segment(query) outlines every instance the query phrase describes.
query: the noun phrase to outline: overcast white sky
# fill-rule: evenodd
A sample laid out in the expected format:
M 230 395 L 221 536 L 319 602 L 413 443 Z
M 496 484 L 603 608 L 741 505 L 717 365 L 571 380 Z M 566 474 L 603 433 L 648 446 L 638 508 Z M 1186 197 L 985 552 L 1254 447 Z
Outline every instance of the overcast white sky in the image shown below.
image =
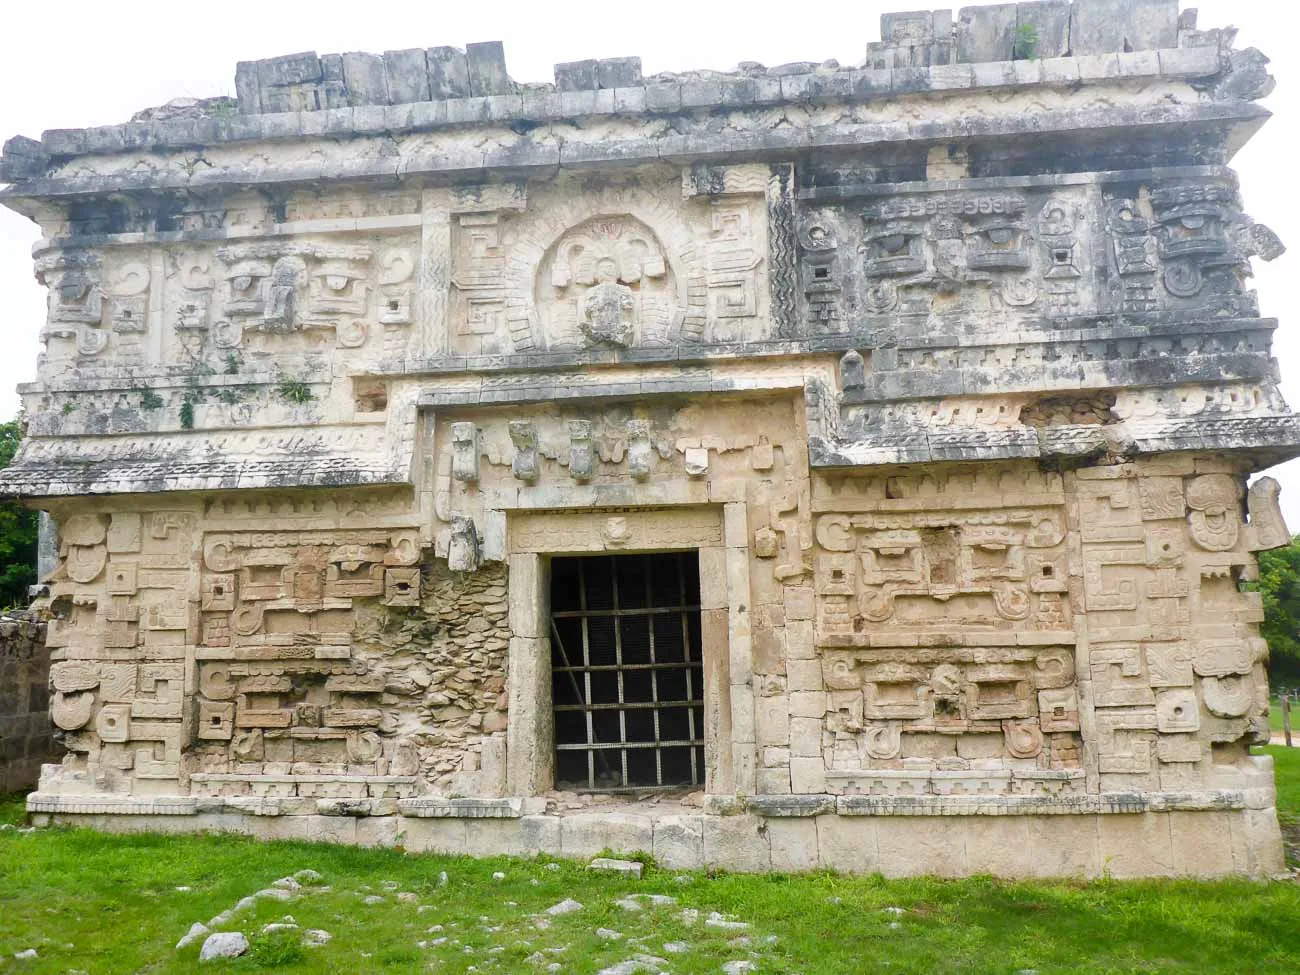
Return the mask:
M 55 5 L 17 1 L 7 6 L 0 42 L 0 141 L 16 133 L 38 138 L 43 129 L 111 124 L 127 121 L 134 112 L 182 96 L 234 95 L 235 62 L 309 50 L 321 53 L 398 49 L 501 39 L 512 78 L 524 81 L 551 81 L 553 62 L 639 54 L 645 73 L 696 68 L 730 69 L 744 59 L 768 64 L 834 58 L 846 66 L 863 62 L 866 42 L 879 38 L 879 13 L 924 7 L 924 3 L 824 0 L 815 4 L 769 0 L 660 0 L 647 4 L 536 3 L 505 0 L 472 4 L 389 2 L 244 0 L 192 5 L 171 0 L 134 0 L 130 3 L 65 0 Z M 1288 283 L 1300 281 L 1300 230 L 1296 218 L 1300 188 L 1293 179 L 1300 114 L 1300 73 L 1288 47 L 1300 34 L 1300 5 L 1284 0 L 1204 0 L 1198 4 L 1201 27 L 1239 26 L 1238 47 L 1256 46 L 1272 57 L 1279 88 L 1264 104 L 1276 115 L 1236 158 L 1248 212 L 1280 234 L 1294 249 L 1271 264 L 1255 264 L 1263 313 L 1281 319 L 1275 347 L 1288 400 L 1300 408 L 1300 325 Z M 13 387 L 33 377 L 45 297 L 32 276 L 30 250 L 39 235 L 34 223 L 0 207 L 0 420 L 12 416 L 20 406 Z M 1300 531 L 1300 460 L 1273 470 L 1283 485 L 1282 503 L 1292 529 Z

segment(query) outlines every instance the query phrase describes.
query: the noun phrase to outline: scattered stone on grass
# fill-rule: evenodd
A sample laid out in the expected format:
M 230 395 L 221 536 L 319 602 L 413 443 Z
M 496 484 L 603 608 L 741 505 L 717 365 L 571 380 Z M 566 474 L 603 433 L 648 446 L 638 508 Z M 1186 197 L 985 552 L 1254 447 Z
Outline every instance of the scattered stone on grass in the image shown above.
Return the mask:
M 185 948 L 211 933 L 210 928 L 201 922 L 195 922 L 190 928 L 188 932 L 176 943 L 176 949 L 180 950 Z
M 362 899 L 364 904 L 373 906 L 384 902 L 384 898 L 379 895 L 369 895 Z
M 663 948 L 667 953 L 678 954 L 687 953 L 690 949 L 689 943 L 678 941 L 672 941 L 663 944 Z
M 624 937 L 623 933 L 607 928 L 602 927 L 595 930 L 595 934 L 600 938 L 607 941 L 620 940 Z
M 271 886 L 291 892 L 298 892 L 302 887 L 301 883 L 292 876 L 287 876 L 274 881 Z
M 297 923 L 273 922 L 265 925 L 262 929 L 261 934 L 270 934 L 287 931 L 294 931 L 298 929 Z
M 313 869 L 307 868 L 298 871 L 293 875 L 294 879 L 303 884 L 311 884 L 321 881 L 323 878 L 322 874 Z
M 501 881 L 505 880 L 506 876 L 504 872 L 497 871 L 492 874 L 492 879 L 496 881 Z
M 200 961 L 204 962 L 222 958 L 232 958 L 241 956 L 249 950 L 249 943 L 247 938 L 242 932 L 218 932 L 208 936 L 204 942 L 200 952 Z
M 405 903 L 415 903 L 418 899 L 418 895 L 413 892 L 401 892 L 397 894 L 397 901 Z
M 642 972 L 648 972 L 657 973 L 668 962 L 664 959 L 649 955 L 638 955 L 633 958 L 625 960 L 601 970 L 597 975 L 635 975 Z
M 735 960 L 725 963 L 722 967 L 722 971 L 727 975 L 743 975 L 757 970 L 756 966 L 753 962 L 746 960 Z
M 641 879 L 644 867 L 642 863 L 635 861 L 601 857 L 592 860 L 588 866 L 589 870 L 612 872 Z
M 653 907 L 671 906 L 677 903 L 676 898 L 667 895 L 655 894 L 632 894 L 615 901 L 616 906 L 628 911 L 636 912 L 643 910 L 646 903 Z
M 29 948 L 18 952 L 13 956 L 18 960 L 29 960 L 36 959 L 38 956 L 37 950 L 33 948 Z
M 566 899 L 546 909 L 545 913 L 552 916 L 557 916 L 572 913 L 583 909 L 583 904 L 571 898 Z
M 747 930 L 750 926 L 748 922 L 739 921 L 716 912 L 711 912 L 705 922 L 706 927 L 722 930 L 740 931 Z

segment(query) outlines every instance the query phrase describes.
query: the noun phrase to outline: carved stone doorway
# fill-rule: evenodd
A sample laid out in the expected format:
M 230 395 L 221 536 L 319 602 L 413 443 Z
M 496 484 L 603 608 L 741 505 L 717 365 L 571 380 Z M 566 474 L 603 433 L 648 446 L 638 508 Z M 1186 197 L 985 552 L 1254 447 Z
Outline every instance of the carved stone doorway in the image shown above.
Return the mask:
M 696 550 L 646 554 L 618 554 L 552 558 L 550 568 L 552 698 L 555 724 L 557 787 L 582 791 L 624 792 L 647 789 L 702 788 L 705 782 L 704 668 L 701 637 L 699 559 Z

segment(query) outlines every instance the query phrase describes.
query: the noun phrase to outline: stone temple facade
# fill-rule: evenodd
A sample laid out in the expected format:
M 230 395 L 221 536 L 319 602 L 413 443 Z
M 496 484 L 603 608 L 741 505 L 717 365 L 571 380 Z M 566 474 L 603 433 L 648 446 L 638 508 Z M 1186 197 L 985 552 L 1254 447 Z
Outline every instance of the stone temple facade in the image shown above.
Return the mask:
M 35 272 L 50 294 L 36 381 L 23 387 L 28 437 L 0 487 L 49 513 L 58 556 L 47 574 L 52 717 L 69 752 L 28 799 L 33 814 L 118 829 L 202 829 L 470 852 L 647 850 L 667 865 L 1025 875 L 1270 874 L 1282 865 L 1271 765 L 1248 750 L 1265 735 L 1266 682 L 1254 553 L 1287 542 L 1274 480 L 1248 476 L 1300 451 L 1300 422 L 1279 398 L 1271 331 L 1247 285 L 1251 259 L 1281 252 L 1276 235 L 1244 214 L 1229 159 L 1266 118 L 1267 59 L 1165 0 L 1056 0 L 887 16 L 862 68 L 810 63 L 643 77 L 637 57 L 556 65 L 554 85 L 513 82 L 499 43 L 342 55 L 299 54 L 238 65 L 237 98 L 174 102 L 123 124 L 6 142 L 1 201 L 40 224 Z

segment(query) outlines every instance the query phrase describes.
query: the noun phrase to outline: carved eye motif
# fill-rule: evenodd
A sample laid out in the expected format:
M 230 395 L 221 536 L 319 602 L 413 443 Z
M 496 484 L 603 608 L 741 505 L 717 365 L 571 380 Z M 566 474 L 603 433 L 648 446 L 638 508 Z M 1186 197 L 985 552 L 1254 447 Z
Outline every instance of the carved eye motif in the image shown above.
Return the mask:
M 360 314 L 364 312 L 368 289 L 365 275 L 359 268 L 350 266 L 343 262 L 328 262 L 313 272 L 310 287 L 310 312 L 324 314 Z
M 1191 230 L 1198 230 L 1203 228 L 1206 223 L 1206 218 L 1202 215 L 1184 215 L 1179 221 L 1184 228 Z
M 865 246 L 865 269 L 870 276 L 894 276 L 917 273 L 925 270 L 926 262 L 920 234 L 908 228 L 891 227 L 869 238 Z
M 1008 227 L 1002 227 L 998 228 L 993 228 L 987 231 L 987 236 L 990 242 L 999 246 L 1006 246 L 1012 243 L 1015 238 L 1015 233 L 1013 229 Z
M 226 277 L 226 283 L 229 293 L 227 310 L 230 312 L 248 314 L 260 311 L 263 301 L 263 286 L 272 269 L 265 263 L 248 261 L 240 263 L 231 268 Z

